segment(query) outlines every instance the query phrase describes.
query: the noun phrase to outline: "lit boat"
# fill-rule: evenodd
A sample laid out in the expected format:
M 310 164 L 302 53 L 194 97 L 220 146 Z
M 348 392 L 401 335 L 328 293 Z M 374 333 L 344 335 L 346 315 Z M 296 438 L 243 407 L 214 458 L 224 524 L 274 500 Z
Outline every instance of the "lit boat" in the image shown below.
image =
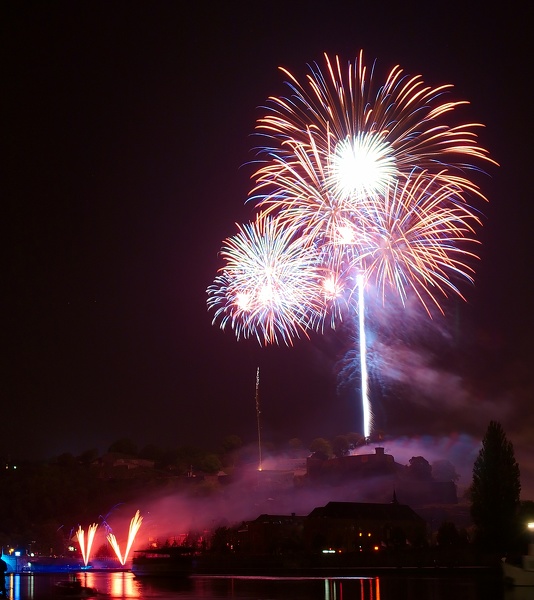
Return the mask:
M 137 551 L 135 551 L 133 556 L 131 570 L 136 577 L 170 577 L 181 578 L 188 577 L 191 573 L 193 569 L 193 561 L 196 554 L 195 550 L 189 547 L 173 546 L 167 547 L 153 548 Z

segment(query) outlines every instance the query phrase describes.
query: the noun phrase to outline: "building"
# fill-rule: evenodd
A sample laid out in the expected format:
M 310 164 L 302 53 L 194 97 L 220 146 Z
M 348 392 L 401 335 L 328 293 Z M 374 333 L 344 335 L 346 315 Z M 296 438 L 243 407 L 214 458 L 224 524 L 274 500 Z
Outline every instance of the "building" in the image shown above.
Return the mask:
M 412 546 L 419 546 L 425 543 L 427 530 L 426 521 L 408 506 L 394 502 L 387 504 L 340 502 L 330 502 L 322 507 L 316 508 L 305 518 L 303 534 L 305 546 L 314 551 L 330 549 L 340 552 L 361 552 L 403 546 L 407 543 Z
M 285 555 L 295 553 L 310 554 L 320 554 L 325 552 L 344 553 L 373 552 L 387 548 L 403 547 L 407 544 L 416 547 L 426 544 L 427 532 L 427 522 L 407 506 L 395 501 L 389 504 L 345 502 L 330 502 L 324 506 L 315 508 L 308 516 L 263 514 L 254 520 L 242 523 L 232 536 L 237 534 L 237 539 L 231 545 L 241 553 L 251 555 Z
M 384 447 L 376 447 L 374 453 L 362 453 L 332 458 L 314 454 L 307 459 L 307 483 L 314 485 L 328 485 L 337 486 L 361 482 L 366 489 L 367 498 L 375 502 L 384 502 L 395 490 L 399 500 L 404 504 L 417 507 L 433 504 L 453 505 L 458 503 L 456 484 L 452 481 L 437 481 L 432 478 L 430 465 L 421 457 L 417 457 L 428 466 L 428 473 L 415 472 L 412 468 L 397 463 L 392 455 L 385 453 Z M 373 478 L 373 485 L 368 485 Z

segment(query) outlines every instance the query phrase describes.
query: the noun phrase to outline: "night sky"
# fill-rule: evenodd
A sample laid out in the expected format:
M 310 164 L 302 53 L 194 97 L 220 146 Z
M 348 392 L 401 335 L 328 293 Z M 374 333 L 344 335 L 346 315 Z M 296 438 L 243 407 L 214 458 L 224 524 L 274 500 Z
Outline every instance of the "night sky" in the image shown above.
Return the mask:
M 224 436 L 235 433 L 251 444 L 256 440 L 255 369 L 261 367 L 262 432 L 266 441 L 282 442 L 296 436 L 305 441 L 362 429 L 356 379 L 350 364 L 350 334 L 345 328 L 297 342 L 293 348 L 260 346 L 254 340 L 237 342 L 233 333 L 212 325 L 205 292 L 221 264 L 218 254 L 222 241 L 253 216 L 253 207 L 245 203 L 251 184 L 255 122 L 267 97 L 286 93 L 280 65 L 302 78 L 308 62 L 322 62 L 323 52 L 353 61 L 361 48 L 368 64 L 376 58 L 378 80 L 399 63 L 409 75 L 421 74 L 428 85 L 454 84 L 453 98 L 470 100 L 470 106 L 454 113 L 454 123 L 484 122 L 479 141 L 500 165 L 475 179 L 491 202 L 474 204 L 484 213 L 475 287 L 463 285 L 467 303 L 454 299 L 444 303 L 445 315 L 431 321 L 420 311 L 385 310 L 376 314 L 372 372 L 377 422 L 386 435 L 427 441 L 471 437 L 476 445 L 492 418 L 501 422 L 516 448 L 526 490 L 533 490 L 534 397 L 532 199 L 530 70 L 533 19 L 527 2 L 498 4 L 474 3 L 367 3 L 334 1 L 326 2 L 213 3 L 149 2 L 3 2 L 1 8 L 4 256 L 2 273 L 4 366 L 0 454 L 37 459 L 94 448 L 103 453 L 114 440 L 129 436 L 140 447 L 151 442 L 165 447 L 192 444 L 215 449 Z

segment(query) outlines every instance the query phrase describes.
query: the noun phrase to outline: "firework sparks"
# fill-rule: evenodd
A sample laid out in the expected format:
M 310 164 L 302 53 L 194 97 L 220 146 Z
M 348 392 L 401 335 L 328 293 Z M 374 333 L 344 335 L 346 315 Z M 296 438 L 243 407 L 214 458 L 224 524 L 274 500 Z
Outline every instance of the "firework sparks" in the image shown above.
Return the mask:
M 369 432 L 372 412 L 368 401 L 365 350 L 364 289 L 375 289 L 384 303 L 392 290 L 404 303 L 411 292 L 415 294 L 430 316 L 430 305 L 437 305 L 451 292 L 462 297 L 455 280 L 458 276 L 473 282 L 472 260 L 477 258 L 472 246 L 480 219 L 467 203 L 470 195 L 487 200 L 467 173 L 478 170 L 477 162 L 496 164 L 477 141 L 478 122 L 452 127 L 447 121 L 452 112 L 468 102 L 446 99 L 453 86 L 430 87 L 418 76 L 406 76 L 398 65 L 390 71 L 381 87 L 375 84 L 373 72 L 365 66 L 362 54 L 344 70 L 338 57 L 332 60 L 325 54 L 325 73 L 314 63 L 303 84 L 285 68 L 290 96 L 269 98 L 265 115 L 257 121 L 257 130 L 266 142 L 259 150 L 260 166 L 253 175 L 254 185 L 249 198 L 261 212 L 256 224 L 241 229 L 238 235 L 227 241 L 221 253 L 226 262 L 208 293 L 208 304 L 223 329 L 229 322 L 239 338 L 255 335 L 261 344 L 288 342 L 311 329 L 320 329 L 329 314 L 332 327 L 348 311 L 359 310 L 362 398 L 365 431 Z
M 87 539 L 87 543 L 85 543 L 85 532 L 80 525 L 76 533 L 79 544 L 85 566 L 87 566 L 89 561 L 92 546 L 94 539 L 95 534 L 98 527 L 98 524 L 93 524 L 88 527 Z
M 140 511 L 138 510 L 130 522 L 129 531 L 126 548 L 123 556 L 119 545 L 114 534 L 110 532 L 107 536 L 107 539 L 114 551 L 121 564 L 124 565 L 128 558 L 133 543 L 142 523 L 143 518 L 140 515 Z
M 355 266 L 365 272 L 381 295 L 383 304 L 388 290 L 393 290 L 404 303 L 409 289 L 413 291 L 429 314 L 428 301 L 432 302 L 441 310 L 438 294 L 447 297 L 449 291 L 463 297 L 455 282 L 455 278 L 463 278 L 473 283 L 473 270 L 467 261 L 476 258 L 475 252 L 468 250 L 468 246 L 477 243 L 474 237 L 475 227 L 481 223 L 478 217 L 465 203 L 456 200 L 461 191 L 451 185 L 434 186 L 435 178 L 429 178 L 424 171 L 401 185 L 397 184 L 385 193 L 382 202 L 374 205 L 366 218 L 365 233 L 362 237 L 361 253 Z
M 486 150 L 478 145 L 476 132 L 482 125 L 475 122 L 453 127 L 444 122 L 444 117 L 467 101 L 444 101 L 445 94 L 452 89 L 452 84 L 434 88 L 425 85 L 421 76 L 408 77 L 398 65 L 391 70 L 384 84 L 375 92 L 376 84 L 364 63 L 361 51 L 358 59 L 344 70 L 337 56 L 334 62 L 325 54 L 326 76 L 317 65 L 312 66 L 306 80 L 307 86 L 303 85 L 287 70 L 281 69 L 288 79 L 291 97 L 270 97 L 267 115 L 258 120 L 257 129 L 271 144 L 260 148 L 260 153 L 267 157 L 266 166 L 257 170 L 256 177 L 262 182 L 265 168 L 273 179 L 273 158 L 278 159 L 278 166 L 293 162 L 299 152 L 314 153 L 322 156 L 328 188 L 335 194 L 363 198 L 374 197 L 399 178 L 408 178 L 415 167 L 439 175 L 436 183 L 453 184 L 482 196 L 477 187 L 464 174 L 466 170 L 474 168 L 465 159 L 492 162 Z
M 291 345 L 295 336 L 308 335 L 308 331 L 324 312 L 324 304 L 319 293 L 319 281 L 321 277 L 316 254 L 305 243 L 304 238 L 295 238 L 292 232 L 267 215 L 260 215 L 254 223 L 240 227 L 237 235 L 225 241 L 221 254 L 225 261 L 225 265 L 208 290 L 208 306 L 215 309 L 214 321 L 220 319 L 222 329 L 229 323 L 235 331 L 238 338 L 254 336 L 263 344 L 282 342 Z

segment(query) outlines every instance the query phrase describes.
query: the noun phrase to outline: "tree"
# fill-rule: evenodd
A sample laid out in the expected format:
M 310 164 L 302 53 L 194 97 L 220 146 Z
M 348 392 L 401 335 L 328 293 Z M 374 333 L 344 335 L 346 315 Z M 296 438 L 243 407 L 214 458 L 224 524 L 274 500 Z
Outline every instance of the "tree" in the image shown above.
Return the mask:
M 221 444 L 224 452 L 228 453 L 230 452 L 234 452 L 238 450 L 243 446 L 243 441 L 238 435 L 232 434 L 227 436 L 222 440 Z
M 521 485 L 519 466 L 515 459 L 513 444 L 508 441 L 501 424 L 495 421 L 491 421 L 484 436 L 480 450 L 473 469 L 473 480 L 471 488 L 471 515 L 476 528 L 476 540 L 486 548 L 492 551 L 504 552 L 510 550 L 516 534 L 517 521 L 516 517 L 519 506 Z
M 117 440 L 110 445 L 108 452 L 113 453 L 118 453 L 125 454 L 133 456 L 137 456 L 138 450 L 137 445 L 129 438 L 122 438 Z
M 428 481 L 432 479 L 432 469 L 429 463 L 423 456 L 412 457 L 409 461 L 409 465 L 407 468 L 407 472 L 410 478 L 421 481 Z
M 243 441 L 238 435 L 232 434 L 226 436 L 221 443 L 221 453 L 220 457 L 222 464 L 227 471 L 232 470 L 240 459 L 243 447 Z
M 199 463 L 199 467 L 204 473 L 211 474 L 216 474 L 221 470 L 222 466 L 220 460 L 216 454 L 210 453 L 206 453 L 202 458 Z
M 431 471 L 432 477 L 435 481 L 443 482 L 447 482 L 451 481 L 456 483 L 460 477 L 456 470 L 454 465 L 448 460 L 442 459 L 433 462 Z
M 350 432 L 346 434 L 351 449 L 354 449 L 365 444 L 365 438 L 362 434 L 354 432 Z
M 291 438 L 288 442 L 288 448 L 291 455 L 296 457 L 301 455 L 302 451 L 303 451 L 304 447 L 302 440 L 299 438 Z
M 449 521 L 444 521 L 440 526 L 437 533 L 437 542 L 439 546 L 451 546 L 456 547 L 461 544 L 461 537 L 454 523 Z
M 140 450 L 139 455 L 140 458 L 155 461 L 156 463 L 160 463 L 164 455 L 165 451 L 157 445 L 153 444 L 147 444 Z
M 336 457 L 340 457 L 344 456 L 348 454 L 350 450 L 350 444 L 347 436 L 343 435 L 339 435 L 335 437 L 332 443 L 332 451 Z
M 77 458 L 80 464 L 87 466 L 89 466 L 95 461 L 99 458 L 99 454 L 98 449 L 94 448 L 92 449 L 88 449 L 82 452 Z
M 310 445 L 310 451 L 318 458 L 328 459 L 332 454 L 332 449 L 330 444 L 327 439 L 321 438 L 315 438 Z

